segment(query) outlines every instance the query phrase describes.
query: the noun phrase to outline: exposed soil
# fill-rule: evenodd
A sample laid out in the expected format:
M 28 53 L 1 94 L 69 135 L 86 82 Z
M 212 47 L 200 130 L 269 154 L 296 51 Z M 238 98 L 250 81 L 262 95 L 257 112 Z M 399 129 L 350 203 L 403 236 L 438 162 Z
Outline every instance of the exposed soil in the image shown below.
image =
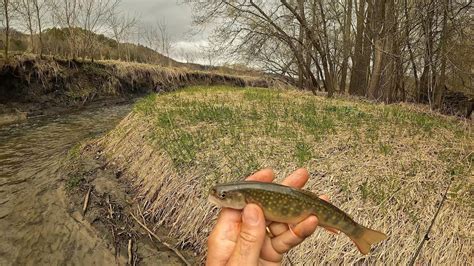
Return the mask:
M 8 64 L 0 64 L 0 125 L 24 120 L 28 117 L 62 113 L 66 111 L 76 110 L 92 104 L 104 106 L 124 102 L 151 92 L 171 91 L 189 85 L 197 84 L 208 85 L 224 84 L 242 87 L 247 85 L 252 86 L 268 87 L 270 81 L 265 78 L 255 77 L 243 77 L 184 69 L 168 68 L 151 65 L 113 61 L 89 62 L 81 62 L 73 60 L 45 59 L 20 57 L 11 60 Z
M 132 200 L 130 187 L 125 180 L 121 179 L 121 171 L 113 165 L 108 165 L 102 156 L 102 151 L 92 150 L 90 146 L 86 146 L 79 158 L 71 158 L 66 169 L 67 178 L 78 178 L 79 182 L 76 187 L 68 188 L 67 193 L 69 201 L 69 211 L 83 218 L 95 229 L 99 232 L 99 237 L 107 242 L 116 257 L 134 265 L 185 265 L 187 264 L 172 250 L 162 243 L 164 242 L 172 246 L 173 240 L 166 238 L 166 233 L 164 227 L 153 232 L 159 236 L 159 240 L 146 231 L 135 219 L 146 225 L 143 215 L 143 207 Z M 188 263 L 193 262 L 194 253 L 187 252 L 183 255 Z M 85 214 L 83 214 L 85 200 L 90 190 Z M 130 243 L 132 249 L 132 253 L 128 253 Z M 70 184 L 70 181 L 66 180 L 66 184 Z M 181 255 L 184 251 L 178 251 Z

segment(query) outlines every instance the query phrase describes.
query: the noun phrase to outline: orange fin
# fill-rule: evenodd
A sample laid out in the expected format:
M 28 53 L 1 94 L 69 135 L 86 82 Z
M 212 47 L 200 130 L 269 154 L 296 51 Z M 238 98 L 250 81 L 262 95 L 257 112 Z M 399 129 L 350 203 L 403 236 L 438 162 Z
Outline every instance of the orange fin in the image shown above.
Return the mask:
M 372 245 L 382 241 L 386 239 L 388 237 L 385 234 L 368 228 L 361 226 L 362 228 L 362 233 L 357 237 L 350 237 L 357 246 L 360 252 L 365 255 L 369 253 Z
M 322 226 L 322 227 L 331 233 L 336 234 L 336 235 L 340 234 L 340 231 L 334 228 L 325 226 Z

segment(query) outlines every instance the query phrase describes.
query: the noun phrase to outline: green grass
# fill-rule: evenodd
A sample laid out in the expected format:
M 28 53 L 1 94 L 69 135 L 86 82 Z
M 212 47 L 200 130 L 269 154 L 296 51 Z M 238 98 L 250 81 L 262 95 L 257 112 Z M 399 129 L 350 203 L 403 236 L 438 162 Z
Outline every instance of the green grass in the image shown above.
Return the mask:
M 380 153 L 386 156 L 391 155 L 393 150 L 392 146 L 389 144 L 380 142 L 379 145 L 379 147 Z
M 330 195 L 335 205 L 346 211 L 362 224 L 390 233 L 390 238 L 362 261 L 368 264 L 381 258 L 391 264 L 406 264 L 404 258 L 410 255 L 433 216 L 442 192 L 453 179 L 448 201 L 441 211 L 429 245 L 431 250 L 439 250 L 425 254 L 421 262 L 430 261 L 432 254 L 458 254 L 449 258 L 463 264 L 469 256 L 465 249 L 469 223 L 465 218 L 473 207 L 471 182 L 473 157 L 473 137 L 470 124 L 451 118 L 424 111 L 419 107 L 407 104 L 385 105 L 339 98 L 328 99 L 303 92 L 255 88 L 246 89 L 221 86 L 215 87 L 196 86 L 175 92 L 148 96 L 137 103 L 132 114 L 103 143 L 109 156 L 123 162 L 122 169 L 149 169 L 153 171 L 137 171 L 129 174 L 141 200 L 151 203 L 149 212 L 155 222 L 172 227 L 171 234 L 184 243 L 190 243 L 199 254 L 205 254 L 205 240 L 217 210 L 206 202 L 208 188 L 217 183 L 240 180 L 259 169 L 270 167 L 275 170 L 278 181 L 299 167 L 306 167 L 311 175 L 306 188 L 317 193 Z M 335 238 L 319 232 L 291 254 L 297 265 L 316 257 L 324 264 L 360 263 L 360 256 L 346 238 Z M 339 259 L 343 248 L 346 259 Z
M 217 149 L 226 151 L 223 155 L 227 161 L 233 161 L 237 166 L 232 168 L 233 175 L 247 173 L 247 169 L 254 169 L 260 166 L 255 159 L 250 159 L 257 155 L 267 156 L 272 152 L 283 152 L 283 147 L 287 147 L 294 162 L 301 166 L 315 157 L 312 145 L 323 145 L 326 137 L 342 134 L 355 141 L 354 147 L 358 148 L 362 142 L 367 147 L 371 147 L 383 156 L 391 156 L 395 150 L 389 140 L 395 136 L 396 132 L 387 132 L 386 124 L 406 129 L 412 135 L 430 136 L 439 128 L 456 129 L 455 122 L 445 120 L 426 114 L 409 111 L 397 105 L 378 107 L 368 103 L 360 103 L 356 104 L 337 99 L 322 102 L 320 98 L 304 96 L 300 98 L 288 97 L 281 91 L 257 88 L 251 89 L 240 89 L 223 86 L 213 87 L 195 86 L 187 89 L 158 96 L 153 94 L 139 101 L 135 106 L 134 111 L 152 122 L 156 126 L 148 140 L 167 152 L 177 168 L 198 164 L 211 165 L 213 160 L 205 156 L 198 158 L 200 154 L 206 154 L 209 147 L 213 147 L 213 143 L 219 142 Z M 264 139 L 275 139 L 282 140 L 281 147 L 259 147 L 256 152 L 254 147 L 249 151 L 248 140 L 259 136 Z M 301 141 L 301 136 L 306 136 L 307 141 Z M 235 169 L 246 169 L 241 171 Z
M 84 178 L 80 175 L 71 175 L 66 181 L 66 189 L 69 191 L 77 187 L 83 182 L 84 182 Z
M 305 163 L 310 160 L 313 156 L 311 151 L 312 149 L 310 145 L 304 142 L 298 142 L 297 141 L 296 146 L 295 156 L 297 160 L 299 165 L 304 166 Z
M 68 152 L 68 157 L 73 160 L 78 158 L 79 157 L 82 146 L 82 143 L 76 143 Z
M 403 145 L 418 145 L 425 140 L 435 136 L 443 140 L 446 136 L 445 131 L 458 137 L 469 138 L 469 133 L 461 129 L 457 121 L 407 109 L 400 105 L 382 106 L 361 102 L 351 102 L 340 99 L 328 100 L 306 95 L 292 95 L 282 91 L 265 89 L 240 89 L 228 87 L 208 87 L 196 86 L 182 91 L 159 95 L 150 95 L 136 104 L 134 111 L 154 125 L 147 140 L 153 145 L 165 151 L 178 172 L 195 167 L 210 169 L 205 178 L 207 187 L 224 179 L 229 176 L 245 176 L 260 168 L 268 166 L 263 158 L 279 158 L 296 166 L 310 166 L 312 162 L 316 162 L 328 141 L 346 139 L 347 143 L 339 144 L 347 147 L 347 151 L 354 156 L 360 153 L 368 154 L 380 160 L 397 160 L 396 154 Z M 357 184 L 362 199 L 382 203 L 391 191 L 398 189 L 389 178 L 381 177 L 375 181 L 364 181 Z M 422 158 L 416 157 L 400 166 L 405 176 L 414 178 L 425 172 L 428 166 Z M 446 146 L 437 153 L 436 158 L 447 163 L 458 157 L 450 147 Z M 337 182 L 343 190 L 349 191 L 350 181 L 341 179 Z M 411 137 L 421 140 L 414 144 L 405 144 Z M 216 160 L 222 163 L 216 166 Z M 472 160 L 472 155 L 465 158 Z

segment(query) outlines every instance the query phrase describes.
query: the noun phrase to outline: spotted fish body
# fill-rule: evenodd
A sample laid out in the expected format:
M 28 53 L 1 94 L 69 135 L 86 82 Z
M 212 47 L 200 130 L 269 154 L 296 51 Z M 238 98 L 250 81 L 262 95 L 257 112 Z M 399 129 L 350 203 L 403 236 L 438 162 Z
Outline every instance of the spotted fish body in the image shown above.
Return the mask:
M 236 209 L 243 209 L 247 203 L 253 203 L 259 205 L 262 209 L 267 220 L 291 224 L 295 224 L 300 222 L 309 216 L 314 215 L 318 217 L 319 225 L 328 228 L 336 229 L 346 234 L 352 239 L 363 254 L 367 254 L 370 250 L 371 245 L 386 239 L 386 235 L 380 232 L 365 227 L 357 223 L 343 211 L 331 204 L 321 199 L 316 195 L 308 191 L 285 186 L 274 183 L 266 183 L 251 181 L 244 181 L 217 185 L 211 189 L 209 200 L 219 206 Z

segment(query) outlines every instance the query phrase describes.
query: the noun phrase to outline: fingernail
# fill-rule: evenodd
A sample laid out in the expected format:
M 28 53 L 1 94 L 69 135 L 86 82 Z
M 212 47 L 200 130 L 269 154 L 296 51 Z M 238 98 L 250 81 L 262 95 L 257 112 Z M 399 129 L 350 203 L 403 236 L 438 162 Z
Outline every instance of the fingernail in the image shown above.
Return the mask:
M 259 222 L 259 213 L 257 209 L 258 207 L 254 205 L 248 205 L 244 208 L 243 217 L 243 222 L 250 225 L 257 225 Z

